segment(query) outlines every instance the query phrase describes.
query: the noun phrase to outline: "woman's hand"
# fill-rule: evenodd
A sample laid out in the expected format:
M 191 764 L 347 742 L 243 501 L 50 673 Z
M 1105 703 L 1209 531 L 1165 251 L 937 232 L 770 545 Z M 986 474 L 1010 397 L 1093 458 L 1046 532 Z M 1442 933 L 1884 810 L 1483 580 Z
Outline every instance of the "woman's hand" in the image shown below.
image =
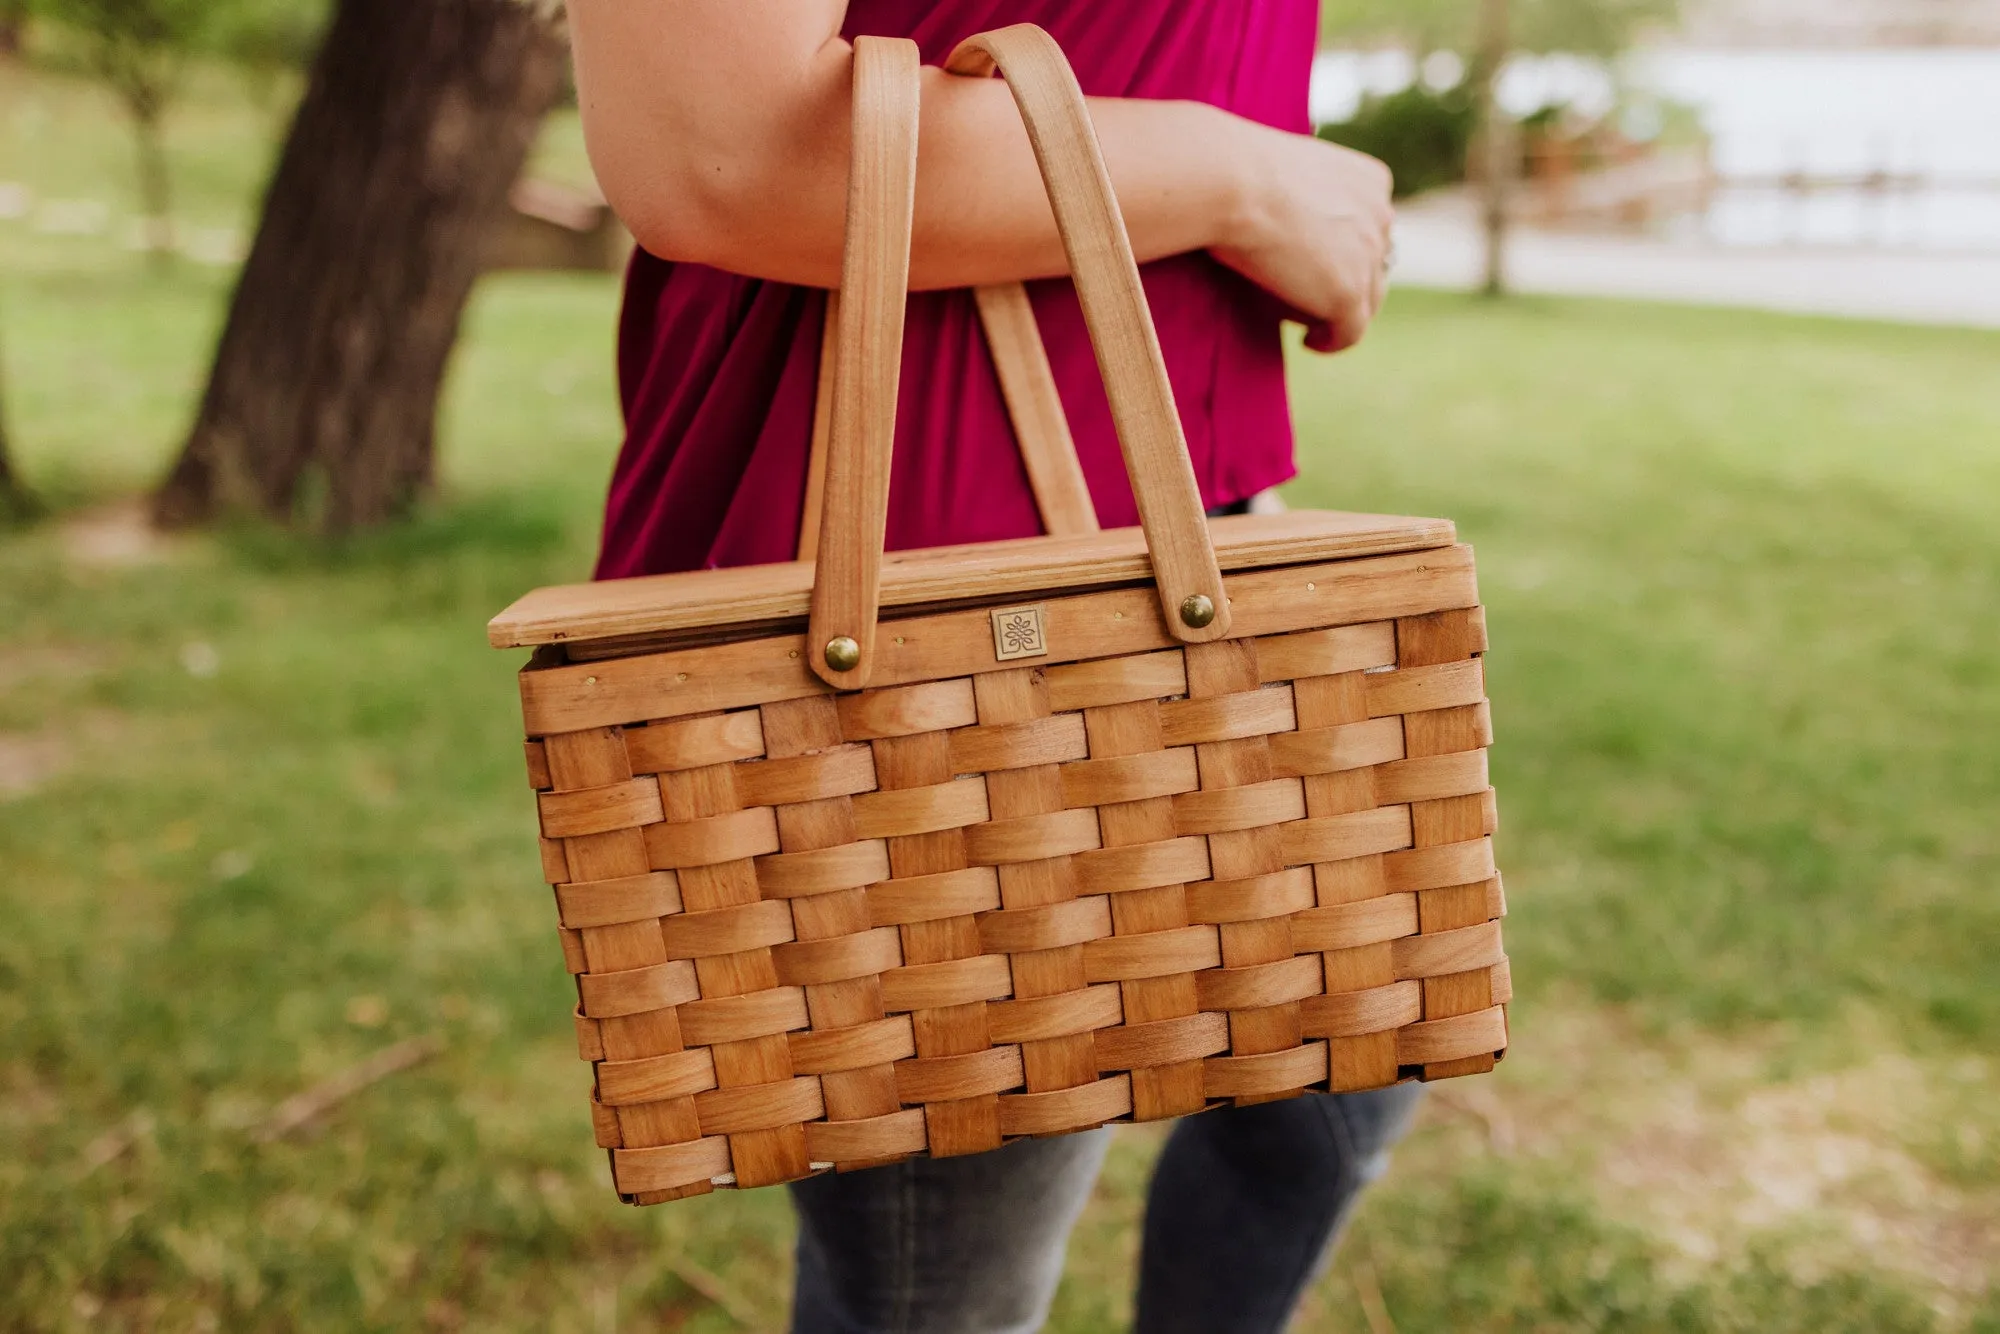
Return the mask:
M 1307 346 L 1322 352 L 1338 352 L 1358 342 L 1385 297 L 1393 209 L 1390 170 L 1377 159 L 1340 146 L 1243 122 L 1249 144 L 1242 210 L 1224 240 L 1210 247 L 1215 257 L 1285 300 L 1308 326 Z

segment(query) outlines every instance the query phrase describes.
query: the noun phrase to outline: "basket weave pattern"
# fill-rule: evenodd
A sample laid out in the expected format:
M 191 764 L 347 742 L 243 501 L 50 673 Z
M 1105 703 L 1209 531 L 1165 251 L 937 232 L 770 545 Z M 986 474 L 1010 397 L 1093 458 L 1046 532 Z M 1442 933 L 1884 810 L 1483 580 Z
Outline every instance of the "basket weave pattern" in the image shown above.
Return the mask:
M 1347 625 L 975 673 L 688 715 L 678 706 L 527 742 L 567 967 L 577 977 L 579 1050 L 595 1066 L 594 1123 L 621 1195 L 643 1203 L 929 1154 L 981 1152 L 1009 1140 L 1323 1090 L 1351 1090 L 1487 1070 L 1505 1046 L 1509 977 L 1499 930 L 1505 902 L 1493 859 L 1482 609 L 1463 607 Z

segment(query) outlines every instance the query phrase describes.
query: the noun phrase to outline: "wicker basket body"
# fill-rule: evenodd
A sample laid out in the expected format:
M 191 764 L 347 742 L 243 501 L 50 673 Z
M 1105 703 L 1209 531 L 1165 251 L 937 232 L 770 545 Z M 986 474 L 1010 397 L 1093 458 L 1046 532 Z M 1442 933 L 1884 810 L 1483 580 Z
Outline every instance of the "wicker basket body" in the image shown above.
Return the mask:
M 540 646 L 520 682 L 546 877 L 555 887 L 563 954 L 577 982 L 579 1051 L 595 1068 L 592 1116 L 622 1197 L 644 1203 L 906 1158 L 983 1152 L 1014 1138 L 1177 1116 L 1215 1106 L 1489 1070 L 1505 1046 L 1509 975 L 1501 944 L 1482 656 L 1487 644 L 1470 553 L 1446 522 L 1340 513 L 1221 519 L 1207 533 L 1225 626 L 1197 638 L 1163 597 L 1159 538 L 1126 529 L 891 557 L 871 594 L 865 684 L 821 667 L 824 580 L 806 563 L 537 592 L 493 622 L 495 644 Z

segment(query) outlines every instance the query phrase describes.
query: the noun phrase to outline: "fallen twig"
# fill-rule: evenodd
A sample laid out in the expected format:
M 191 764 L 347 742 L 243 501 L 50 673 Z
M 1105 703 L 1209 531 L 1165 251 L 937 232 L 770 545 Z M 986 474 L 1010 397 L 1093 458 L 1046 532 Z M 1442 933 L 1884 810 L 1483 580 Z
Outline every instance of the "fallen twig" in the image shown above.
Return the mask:
M 773 1327 L 767 1317 L 716 1274 L 686 1257 L 676 1257 L 669 1262 L 670 1271 L 689 1288 L 725 1313 L 740 1326 L 754 1330 Z
M 438 1054 L 443 1048 L 442 1040 L 431 1034 L 398 1042 L 283 1101 L 251 1134 L 257 1143 L 270 1143 L 304 1127 L 350 1097 L 389 1076 L 419 1064 Z
M 1489 1150 L 1498 1156 L 1510 1156 L 1516 1147 L 1517 1139 L 1513 1118 L 1504 1105 L 1485 1091 L 1434 1086 L 1430 1090 L 1430 1097 L 1444 1108 L 1479 1122 L 1485 1131 Z
M 152 1115 L 143 1108 L 130 1114 L 116 1126 L 99 1135 L 85 1148 L 72 1177 L 79 1183 L 131 1150 L 138 1141 L 151 1133 L 155 1124 Z
M 1354 1286 L 1371 1334 L 1397 1334 L 1396 1327 L 1386 1305 L 1372 1258 L 1372 1245 L 1369 1256 L 1357 1257 L 1351 1268 Z

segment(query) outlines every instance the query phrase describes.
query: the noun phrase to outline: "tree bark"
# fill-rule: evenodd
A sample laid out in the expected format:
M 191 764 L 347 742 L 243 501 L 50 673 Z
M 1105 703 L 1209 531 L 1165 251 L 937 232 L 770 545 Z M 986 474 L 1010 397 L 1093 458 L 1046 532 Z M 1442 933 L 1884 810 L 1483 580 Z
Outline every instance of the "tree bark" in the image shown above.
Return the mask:
M 1511 47 L 1509 0 L 1481 0 L 1478 39 L 1473 73 L 1478 102 L 1479 194 L 1485 258 L 1483 292 L 1486 296 L 1502 296 L 1507 289 L 1505 262 L 1510 187 L 1515 173 L 1515 148 L 1511 127 L 1498 98 L 1499 77 Z
M 546 109 L 558 91 L 563 63 L 560 41 L 546 21 L 515 0 L 341 0 L 272 179 L 256 239 L 240 277 L 202 404 L 183 452 L 155 498 L 155 519 L 171 525 L 199 522 L 229 510 L 337 531 L 382 521 L 402 511 L 430 483 L 438 389 L 485 246 Z
M 12 522 L 31 517 L 39 511 L 39 503 L 15 471 L 12 459 L 11 444 L 6 427 L 4 374 L 0 374 L 0 522 Z

